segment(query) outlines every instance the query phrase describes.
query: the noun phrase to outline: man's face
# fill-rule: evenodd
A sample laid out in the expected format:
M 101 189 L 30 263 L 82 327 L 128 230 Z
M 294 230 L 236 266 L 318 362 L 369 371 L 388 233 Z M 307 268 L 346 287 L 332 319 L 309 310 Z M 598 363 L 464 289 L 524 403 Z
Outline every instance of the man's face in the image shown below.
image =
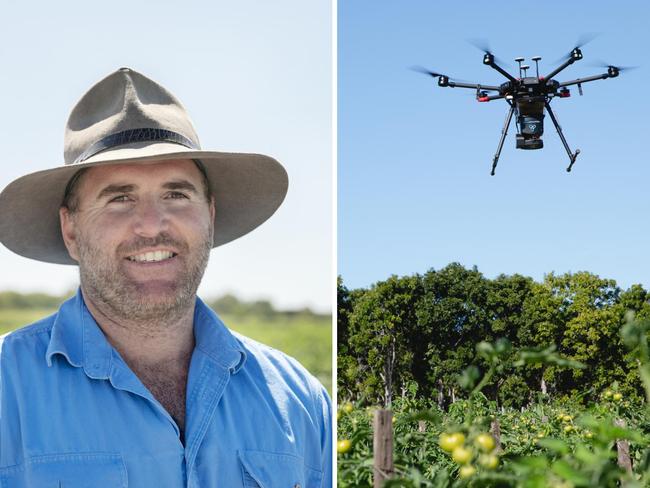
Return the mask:
M 200 171 L 192 161 L 177 160 L 150 164 L 112 165 L 92 167 L 83 174 L 76 188 L 77 210 L 73 213 L 63 207 L 60 213 L 63 236 L 70 255 L 79 263 L 82 288 L 85 294 L 95 305 L 104 307 L 117 318 L 138 319 L 154 319 L 163 315 L 186 309 L 192 302 L 206 266 L 212 245 L 214 205 L 206 199 Z

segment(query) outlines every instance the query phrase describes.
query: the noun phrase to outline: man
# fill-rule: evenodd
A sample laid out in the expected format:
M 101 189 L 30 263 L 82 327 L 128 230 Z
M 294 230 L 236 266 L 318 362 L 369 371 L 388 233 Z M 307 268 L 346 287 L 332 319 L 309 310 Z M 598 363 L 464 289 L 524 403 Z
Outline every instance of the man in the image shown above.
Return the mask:
M 309 487 L 331 487 L 331 443 L 330 402 L 322 386 L 294 360 L 272 349 L 230 332 L 196 294 L 211 248 L 230 241 L 254 229 L 273 214 L 286 194 L 288 176 L 280 164 L 267 156 L 202 151 L 191 123 L 180 102 L 159 84 L 125 67 L 94 85 L 72 110 L 65 133 L 65 166 L 19 177 L 0 193 L 0 241 L 18 254 L 47 262 L 79 264 L 81 289 L 56 314 L 5 337 L 0 358 L 0 487 Z

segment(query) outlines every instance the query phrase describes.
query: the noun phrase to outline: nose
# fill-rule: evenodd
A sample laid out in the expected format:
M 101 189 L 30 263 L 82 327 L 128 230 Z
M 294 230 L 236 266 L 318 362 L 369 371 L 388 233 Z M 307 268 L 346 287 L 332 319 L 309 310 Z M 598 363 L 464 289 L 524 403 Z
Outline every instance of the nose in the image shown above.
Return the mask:
M 153 199 L 142 199 L 137 203 L 134 216 L 133 228 L 135 233 L 143 237 L 155 237 L 167 229 L 168 223 L 168 216 L 163 207 Z

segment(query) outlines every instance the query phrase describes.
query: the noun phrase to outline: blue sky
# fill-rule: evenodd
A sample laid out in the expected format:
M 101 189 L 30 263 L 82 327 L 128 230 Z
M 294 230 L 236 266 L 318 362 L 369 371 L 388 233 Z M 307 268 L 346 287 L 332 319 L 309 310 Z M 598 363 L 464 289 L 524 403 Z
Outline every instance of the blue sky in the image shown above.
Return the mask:
M 645 2 L 516 2 L 499 9 L 477 2 L 384 2 L 353 0 L 338 5 L 338 270 L 349 288 L 365 287 L 392 274 L 402 275 L 438 269 L 453 261 L 478 268 L 487 276 L 518 273 L 542 280 L 544 273 L 587 270 L 617 281 L 624 289 L 636 282 L 650 289 L 650 261 L 647 250 L 650 239 L 649 157 L 647 76 L 650 60 L 649 10 Z M 507 110 L 504 100 L 477 104 L 472 90 L 439 88 L 435 79 L 408 70 L 414 64 L 474 82 L 499 85 L 504 79 L 482 63 L 482 53 L 465 41 L 472 38 L 487 38 L 494 53 L 514 66 L 514 57 L 542 56 L 540 71 L 545 74 L 575 45 L 580 33 L 601 33 L 582 49 L 585 58 L 555 77 L 561 81 L 606 71 L 587 64 L 599 59 L 620 66 L 641 66 L 616 78 L 585 84 L 583 98 L 573 89 L 569 99 L 556 99 L 552 106 L 571 148 L 582 149 L 571 174 L 564 171 L 569 161 L 548 115 L 545 120 L 544 149 L 536 151 L 516 150 L 512 124 L 494 178 L 489 173 Z
M 62 2 L 3 2 L 0 36 L 0 85 L 3 95 L 0 123 L 0 189 L 23 174 L 63 164 L 63 134 L 67 117 L 74 104 L 93 84 L 121 66 L 130 66 L 162 84 L 178 97 L 190 113 L 203 147 L 208 150 L 263 153 L 277 158 L 287 169 L 291 183 L 284 204 L 270 220 L 247 236 L 214 250 L 199 293 L 206 298 L 230 292 L 247 299 L 269 298 L 281 308 L 309 306 L 320 311 L 330 311 L 332 292 L 332 34 L 331 3 L 327 0 L 304 2 L 297 0 L 186 1 L 182 2 L 112 0 L 108 3 L 73 0 Z M 0 245 L 0 290 L 63 292 L 78 283 L 77 267 L 45 264 L 19 257 Z

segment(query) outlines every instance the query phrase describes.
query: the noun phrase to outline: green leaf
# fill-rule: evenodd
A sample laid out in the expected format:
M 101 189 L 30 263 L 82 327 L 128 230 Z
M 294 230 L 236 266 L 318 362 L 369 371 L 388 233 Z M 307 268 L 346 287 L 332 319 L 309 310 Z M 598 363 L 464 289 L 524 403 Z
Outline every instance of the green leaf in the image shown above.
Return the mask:
M 543 470 L 547 468 L 548 464 L 548 460 L 546 456 L 530 456 L 518 458 L 513 461 L 513 465 L 530 469 L 536 469 Z
M 491 343 L 484 341 L 480 341 L 476 346 L 476 350 L 478 354 L 488 360 L 495 355 L 495 351 L 493 346 Z
M 583 462 L 584 464 L 591 465 L 595 466 L 601 462 L 601 458 L 597 455 L 590 451 L 582 445 L 578 445 L 575 450 L 575 455 L 576 459 Z
M 436 426 L 441 424 L 442 418 L 440 414 L 433 410 L 423 410 L 425 411 L 420 411 L 409 415 L 405 417 L 407 421 L 419 421 L 421 420 L 429 422 Z
M 588 477 L 571 466 L 567 461 L 563 460 L 558 460 L 552 464 L 551 468 L 553 472 L 554 472 L 564 479 L 572 483 L 577 486 L 590 486 L 590 481 Z
M 549 438 L 544 438 L 539 440 L 537 444 L 547 449 L 562 455 L 567 454 L 571 451 L 567 443 L 559 439 Z
M 495 347 L 494 346 L 495 351 L 497 354 L 502 356 L 510 352 L 512 348 L 512 345 L 510 341 L 506 338 L 500 338 L 496 340 Z
M 464 370 L 462 372 L 458 377 L 458 382 L 461 387 L 466 390 L 471 390 L 475 387 L 478 380 L 480 376 L 480 371 L 475 365 L 471 365 Z

